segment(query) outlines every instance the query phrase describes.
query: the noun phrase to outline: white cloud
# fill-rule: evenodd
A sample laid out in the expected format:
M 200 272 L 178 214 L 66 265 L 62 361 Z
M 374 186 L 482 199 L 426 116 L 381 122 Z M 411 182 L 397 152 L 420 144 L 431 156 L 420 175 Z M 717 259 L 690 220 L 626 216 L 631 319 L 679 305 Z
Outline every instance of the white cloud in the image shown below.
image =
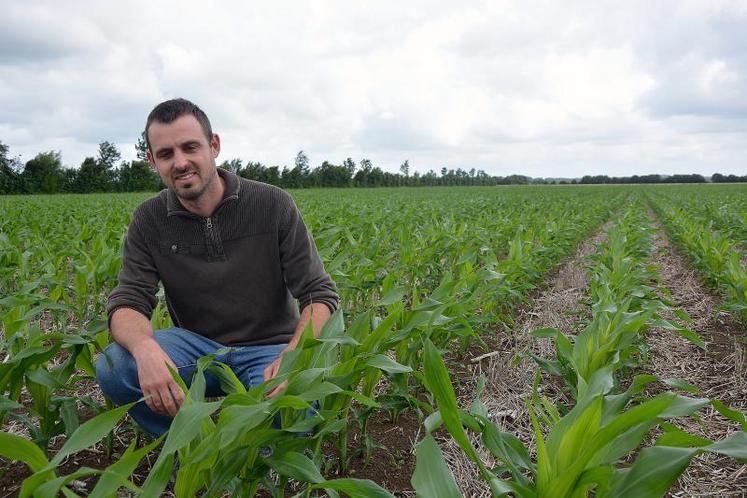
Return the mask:
M 496 174 L 522 173 L 538 176 L 664 172 L 741 173 L 747 156 L 747 56 L 742 49 L 747 43 L 747 5 L 739 2 L 573 2 L 381 2 L 365 7 L 340 1 L 259 3 L 236 2 L 126 2 L 115 4 L 79 0 L 74 2 L 31 1 L 8 6 L 0 23 L 0 139 L 26 159 L 43 150 L 61 150 L 66 163 L 73 165 L 96 152 L 97 143 L 105 139 L 121 144 L 124 158 L 134 158 L 134 143 L 150 109 L 162 99 L 183 95 L 205 108 L 223 139 L 223 158 L 239 157 L 271 164 L 290 164 L 299 148 L 307 151 L 313 163 L 365 157 L 392 171 L 406 158 L 416 170 L 475 167 Z

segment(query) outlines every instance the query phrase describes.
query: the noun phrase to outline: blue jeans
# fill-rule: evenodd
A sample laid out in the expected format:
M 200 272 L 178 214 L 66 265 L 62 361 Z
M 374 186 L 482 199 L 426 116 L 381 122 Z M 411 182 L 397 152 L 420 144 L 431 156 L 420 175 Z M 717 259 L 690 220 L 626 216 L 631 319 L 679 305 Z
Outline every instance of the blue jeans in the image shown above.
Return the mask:
M 128 351 L 113 341 L 96 361 L 96 378 L 103 392 L 119 406 L 139 399 L 143 396 L 139 383 L 136 362 Z M 200 357 L 215 353 L 226 346 L 188 330 L 177 328 L 171 328 L 154 332 L 154 337 L 161 347 L 174 362 L 180 375 L 187 385 L 190 385 L 197 361 Z M 246 388 L 258 385 L 264 381 L 264 369 L 278 357 L 287 344 L 234 347 L 229 352 L 215 356 L 215 361 L 227 364 Z M 140 402 L 128 411 L 134 420 L 145 430 L 154 436 L 158 437 L 167 431 L 173 419 L 169 416 L 155 413 L 144 402 Z M 221 389 L 217 378 L 206 372 L 206 396 L 213 397 L 225 394 Z

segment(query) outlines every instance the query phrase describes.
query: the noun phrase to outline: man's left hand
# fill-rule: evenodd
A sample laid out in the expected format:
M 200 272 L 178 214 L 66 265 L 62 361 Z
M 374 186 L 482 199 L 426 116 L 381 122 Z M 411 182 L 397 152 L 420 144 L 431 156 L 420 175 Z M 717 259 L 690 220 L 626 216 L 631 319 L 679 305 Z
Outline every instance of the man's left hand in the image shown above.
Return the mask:
M 264 369 L 264 380 L 267 381 L 273 379 L 279 372 L 282 359 L 284 353 L 293 349 L 293 348 L 287 346 L 280 354 L 277 358 Z M 272 397 L 284 390 L 288 386 L 288 381 L 284 381 L 275 388 L 272 391 L 268 393 L 268 397 Z

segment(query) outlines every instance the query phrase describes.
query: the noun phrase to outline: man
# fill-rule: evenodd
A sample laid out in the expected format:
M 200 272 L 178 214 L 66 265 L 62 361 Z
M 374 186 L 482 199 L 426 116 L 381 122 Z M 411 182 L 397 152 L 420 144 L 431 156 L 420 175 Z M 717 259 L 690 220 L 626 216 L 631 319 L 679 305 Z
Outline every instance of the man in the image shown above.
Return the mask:
M 119 283 L 110 295 L 108 309 L 110 329 L 113 341 L 96 363 L 97 379 L 105 394 L 120 405 L 148 396 L 145 402 L 138 403 L 129 413 L 146 430 L 156 436 L 165 433 L 185 397 L 166 367 L 171 365 L 188 384 L 198 358 L 232 345 L 230 352 L 216 356 L 216 360 L 228 364 L 248 388 L 277 375 L 283 353 L 294 348 L 310 319 L 316 335 L 339 303 L 335 284 L 325 272 L 313 242 L 290 195 L 275 187 L 242 179 L 215 166 L 221 143 L 203 110 L 185 99 L 166 100 L 154 108 L 146 121 L 147 158 L 167 188 L 135 209 L 125 241 Z M 154 332 L 149 319 L 155 306 L 159 280 L 163 285 L 174 328 Z M 207 376 L 207 396 L 222 394 L 216 377 Z

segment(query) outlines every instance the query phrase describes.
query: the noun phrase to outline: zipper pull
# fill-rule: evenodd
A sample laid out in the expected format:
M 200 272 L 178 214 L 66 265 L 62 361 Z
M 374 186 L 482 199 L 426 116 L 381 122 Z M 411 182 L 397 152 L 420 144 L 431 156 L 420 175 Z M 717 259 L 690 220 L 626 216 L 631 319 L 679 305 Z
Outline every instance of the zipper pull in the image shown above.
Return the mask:
M 207 227 L 208 229 L 212 229 L 213 227 L 212 221 L 210 217 L 208 217 L 207 219 L 206 217 L 206 221 Z

